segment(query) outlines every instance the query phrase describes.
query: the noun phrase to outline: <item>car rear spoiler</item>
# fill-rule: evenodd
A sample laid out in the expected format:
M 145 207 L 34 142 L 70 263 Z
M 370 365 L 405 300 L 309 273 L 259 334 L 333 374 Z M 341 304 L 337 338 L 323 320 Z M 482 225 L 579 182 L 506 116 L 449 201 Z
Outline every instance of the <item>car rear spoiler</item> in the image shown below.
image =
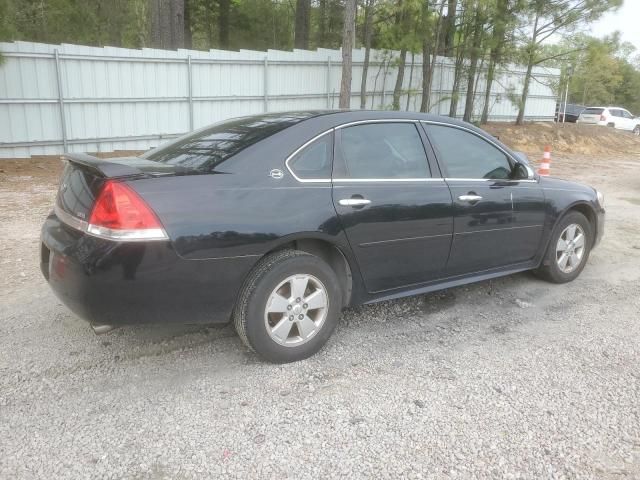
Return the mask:
M 62 159 L 74 164 L 82 166 L 89 169 L 103 177 L 108 178 L 113 178 L 137 176 L 144 175 L 143 171 L 133 166 L 106 159 L 101 159 L 87 154 L 79 153 L 66 153 L 62 155 Z

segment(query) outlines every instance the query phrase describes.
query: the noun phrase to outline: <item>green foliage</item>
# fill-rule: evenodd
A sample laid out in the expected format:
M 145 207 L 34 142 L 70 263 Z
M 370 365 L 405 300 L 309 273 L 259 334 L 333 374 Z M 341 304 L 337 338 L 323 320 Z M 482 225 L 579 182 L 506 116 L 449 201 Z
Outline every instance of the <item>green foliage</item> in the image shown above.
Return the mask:
M 411 53 L 436 53 L 454 58 L 456 87 L 449 99 L 456 103 L 470 79 L 476 76 L 476 85 L 487 66 L 494 70 L 507 63 L 556 66 L 567 72 L 567 65 L 574 65 L 570 85 L 570 100 L 579 103 L 616 103 L 640 114 L 640 56 L 617 36 L 599 40 L 577 33 L 581 27 L 621 4 L 621 0 L 359 0 L 355 44 L 357 49 L 365 44 L 365 7 L 371 14 L 371 47 L 384 51 L 399 50 L 407 52 L 405 75 L 409 75 Z M 151 0 L 0 0 L 0 41 L 20 40 L 50 43 L 71 43 L 100 46 L 107 45 L 133 48 L 151 46 Z M 291 0 L 163 0 L 163 4 L 184 4 L 185 46 L 203 50 L 219 48 L 264 50 L 293 48 L 297 1 Z M 309 14 L 309 48 L 339 48 L 342 43 L 343 20 L 345 0 L 311 0 Z M 506 92 L 505 98 L 522 107 L 526 93 Z M 379 91 L 383 82 L 377 78 L 366 88 Z M 432 85 L 422 84 L 422 90 L 428 94 Z M 397 64 L 399 59 L 388 56 L 388 63 Z M 412 83 L 410 94 L 416 94 L 418 85 Z M 486 96 L 483 92 L 475 92 L 478 98 Z M 401 85 L 396 85 L 396 98 Z M 464 110 L 473 109 L 470 103 Z
M 549 66 L 562 68 L 564 76 L 561 85 L 566 85 L 567 75 L 571 72 L 569 87 L 569 102 L 587 105 L 620 105 L 637 114 L 640 114 L 640 69 L 634 63 L 636 51 L 632 45 L 621 42 L 619 34 L 616 34 L 600 39 L 581 34 L 573 37 L 547 50 L 548 54 L 561 50 L 571 51 L 570 55 L 563 59 L 547 62 Z

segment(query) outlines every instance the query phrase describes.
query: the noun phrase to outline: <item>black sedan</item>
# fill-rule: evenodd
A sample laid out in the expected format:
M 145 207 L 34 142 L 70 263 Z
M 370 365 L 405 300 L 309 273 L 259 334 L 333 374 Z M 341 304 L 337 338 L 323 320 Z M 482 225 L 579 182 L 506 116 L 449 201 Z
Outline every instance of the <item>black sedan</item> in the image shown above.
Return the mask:
M 602 195 L 589 186 L 534 174 L 526 160 L 478 128 L 447 118 L 414 113 L 359 111 L 312 111 L 271 114 L 233 119 L 198 130 L 138 157 L 102 160 L 83 154 L 68 154 L 54 209 L 42 227 L 41 270 L 60 300 L 101 333 L 120 325 L 149 322 L 220 323 L 232 321 L 245 344 L 271 362 L 288 362 L 305 358 L 317 352 L 329 338 L 344 307 L 415 295 L 528 270 L 558 284 L 577 278 L 603 233 L 604 212 Z

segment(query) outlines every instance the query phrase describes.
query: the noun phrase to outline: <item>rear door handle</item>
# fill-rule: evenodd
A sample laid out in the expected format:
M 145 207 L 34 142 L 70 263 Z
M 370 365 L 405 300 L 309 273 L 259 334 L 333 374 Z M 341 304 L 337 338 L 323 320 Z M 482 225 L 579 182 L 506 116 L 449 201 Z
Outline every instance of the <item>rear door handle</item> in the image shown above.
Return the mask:
M 346 199 L 341 199 L 338 203 L 342 206 L 353 206 L 351 207 L 362 206 L 367 205 L 371 203 L 371 201 L 367 199 L 359 198 L 350 198 Z
M 458 197 L 458 200 L 465 202 L 476 202 L 480 201 L 484 197 L 477 195 L 468 194 L 466 195 L 462 195 Z

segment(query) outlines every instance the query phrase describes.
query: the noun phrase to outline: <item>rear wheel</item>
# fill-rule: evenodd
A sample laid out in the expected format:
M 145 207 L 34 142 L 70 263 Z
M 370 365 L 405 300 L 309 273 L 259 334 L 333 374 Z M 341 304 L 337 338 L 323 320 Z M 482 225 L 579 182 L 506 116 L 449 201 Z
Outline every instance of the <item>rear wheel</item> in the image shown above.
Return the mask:
M 305 359 L 321 349 L 332 333 L 338 321 L 342 303 L 342 296 L 335 273 L 322 259 L 302 251 L 284 250 L 270 255 L 261 260 L 249 276 L 240 294 L 234 313 L 234 324 L 240 337 L 247 346 L 267 360 L 276 363 L 285 363 Z
M 556 283 L 564 283 L 574 280 L 583 270 L 589 255 L 592 242 L 592 229 L 590 223 L 584 215 L 575 211 L 569 213 L 562 218 L 556 227 L 552 236 L 542 265 L 536 272 L 546 280 Z

